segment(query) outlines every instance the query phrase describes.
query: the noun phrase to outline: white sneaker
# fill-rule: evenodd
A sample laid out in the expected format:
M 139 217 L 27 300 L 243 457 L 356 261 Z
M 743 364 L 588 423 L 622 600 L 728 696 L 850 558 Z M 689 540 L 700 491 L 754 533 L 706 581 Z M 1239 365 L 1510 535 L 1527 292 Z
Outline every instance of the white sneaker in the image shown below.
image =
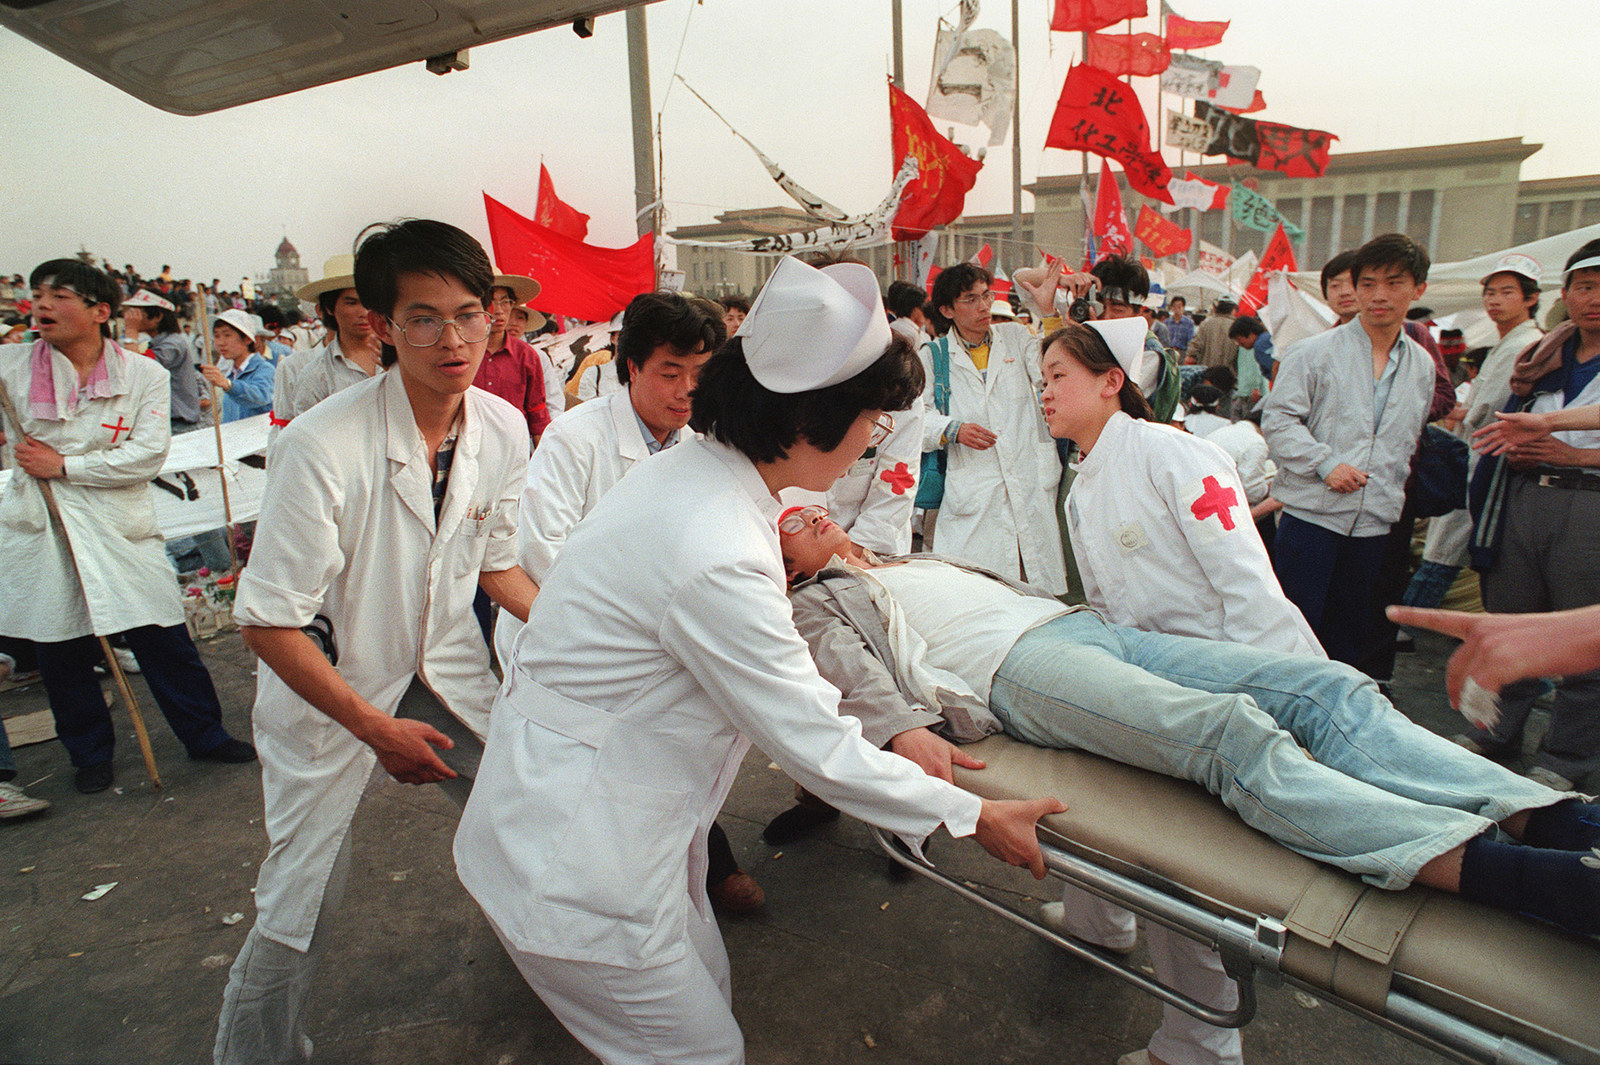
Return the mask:
M 0 782 L 0 820 L 23 817 L 46 810 L 51 804 L 46 800 L 28 796 L 22 788 L 11 782 Z
M 1527 779 L 1556 791 L 1571 792 L 1575 790 L 1575 782 L 1543 766 L 1534 766 L 1524 774 Z
M 137 660 L 132 651 L 126 648 L 114 647 L 113 652 L 119 665 L 125 674 L 139 674 L 141 670 Z

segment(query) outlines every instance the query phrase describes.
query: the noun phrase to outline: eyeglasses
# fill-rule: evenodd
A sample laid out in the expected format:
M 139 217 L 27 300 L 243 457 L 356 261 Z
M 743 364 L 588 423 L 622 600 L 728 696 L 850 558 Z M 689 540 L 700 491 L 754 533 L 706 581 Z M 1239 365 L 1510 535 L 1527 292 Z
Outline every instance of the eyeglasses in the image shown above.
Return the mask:
M 391 319 L 391 324 L 396 325 L 406 341 L 415 347 L 431 347 L 440 341 L 446 323 L 453 324 L 460 339 L 466 343 L 477 343 L 487 339 L 490 325 L 488 312 L 466 312 L 451 319 L 430 315 L 420 315 L 409 318 L 403 323 L 396 323 Z
M 968 293 L 956 298 L 953 303 L 970 306 L 977 305 L 991 305 L 994 298 L 990 291 L 986 290 L 981 292 Z
M 781 519 L 778 525 L 779 532 L 788 535 L 795 535 L 804 531 L 807 526 L 828 516 L 828 509 L 819 505 L 811 505 L 790 513 Z
M 872 433 L 869 439 L 869 446 L 876 447 L 883 443 L 894 430 L 895 423 L 892 415 L 885 413 L 874 421 Z

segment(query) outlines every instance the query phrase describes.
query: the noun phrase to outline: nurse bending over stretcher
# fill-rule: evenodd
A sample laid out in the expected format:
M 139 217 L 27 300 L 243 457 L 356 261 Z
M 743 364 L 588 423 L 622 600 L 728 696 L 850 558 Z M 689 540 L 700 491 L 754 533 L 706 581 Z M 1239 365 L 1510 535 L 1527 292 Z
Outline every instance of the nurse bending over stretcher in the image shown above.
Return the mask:
M 1082 750 L 1204 785 L 1251 825 L 1299 853 L 1360 875 L 1378 887 L 1398 890 L 1415 881 L 1487 904 L 1524 912 L 1582 934 L 1600 934 L 1600 874 L 1591 852 L 1600 845 L 1600 807 L 1533 783 L 1410 722 L 1356 669 L 1323 659 L 1223 642 L 1144 632 L 1107 623 L 1093 610 L 1065 607 L 1045 593 L 966 565 L 929 556 L 881 559 L 853 544 L 819 507 L 785 513 L 779 528 L 796 621 L 823 675 L 842 691 L 841 710 L 862 720 L 863 735 L 917 761 L 931 775 L 949 779 L 951 763 L 972 764 L 955 745 L 1000 731 L 1035 745 Z

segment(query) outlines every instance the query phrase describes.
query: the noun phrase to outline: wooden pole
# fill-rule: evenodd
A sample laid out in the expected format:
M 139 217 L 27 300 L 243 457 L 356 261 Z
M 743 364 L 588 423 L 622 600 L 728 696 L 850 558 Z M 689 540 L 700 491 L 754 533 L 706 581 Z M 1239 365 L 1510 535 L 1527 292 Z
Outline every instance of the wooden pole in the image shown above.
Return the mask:
M 96 633 L 103 654 L 131 718 L 148 775 L 154 789 L 161 790 L 162 784 L 147 731 L 140 710 L 122 669 L 106 636 Z M 50 518 L 59 529 L 67 555 L 82 586 L 82 576 L 77 564 L 71 540 L 55 499 L 49 479 L 35 479 L 43 495 Z M 19 438 L 26 439 L 26 434 L 19 416 L 4 383 L 0 381 L 0 407 L 15 427 Z
M 240 569 L 235 545 L 236 529 L 232 513 L 221 427 L 221 393 L 213 382 L 211 388 L 213 422 L 218 460 L 218 469 L 228 533 L 227 540 L 232 574 L 237 575 Z M 208 364 L 215 367 L 216 359 L 205 301 L 206 287 L 197 285 L 194 304 L 202 337 L 203 350 Z M 256 341 L 256 337 L 247 338 L 253 345 Z

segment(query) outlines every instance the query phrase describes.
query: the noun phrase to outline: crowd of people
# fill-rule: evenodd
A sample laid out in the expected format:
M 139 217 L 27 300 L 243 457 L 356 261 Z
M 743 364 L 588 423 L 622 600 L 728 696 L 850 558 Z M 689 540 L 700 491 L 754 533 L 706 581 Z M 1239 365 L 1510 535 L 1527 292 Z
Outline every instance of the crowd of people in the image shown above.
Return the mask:
M 1225 300 L 1196 316 L 1129 258 L 1016 270 L 1012 299 L 975 263 L 948 265 L 926 290 L 845 259 L 783 260 L 753 300 L 647 292 L 576 342 L 537 310 L 538 279 L 496 274 L 481 245 L 453 225 L 413 220 L 372 227 L 296 294 L 312 316 L 182 281 L 54 259 L 8 285 L 28 320 L 0 351 L 0 382 L 20 413 L 4 423 L 0 569 L 36 575 L 0 603 L 0 673 L 38 670 L 81 792 L 112 785 L 115 737 L 96 673 L 102 636 L 118 636 L 192 758 L 260 766 L 270 847 L 256 886 L 257 917 L 229 975 L 214 1053 L 216 1062 L 303 1061 L 310 1049 L 298 1020 L 349 876 L 349 826 L 375 764 L 405 784 L 439 783 L 464 808 L 454 850 L 459 876 L 528 982 L 572 1034 L 607 1062 L 743 1060 L 715 911 L 748 912 L 764 902 L 715 819 L 752 740 L 796 781 L 797 803 L 766 827 L 769 841 L 792 839 L 843 810 L 920 845 L 939 825 L 1043 876 L 1034 825 L 1057 801 L 984 801 L 953 786 L 952 766 L 976 766 L 960 745 L 997 731 L 1040 746 L 1077 748 L 1199 783 L 1281 844 L 1390 890 L 1418 882 L 1589 935 L 1600 933 L 1600 809 L 1572 792 L 1600 762 L 1600 661 L 1581 644 L 1524 679 L 1502 661 L 1530 632 L 1414 609 L 1398 617 L 1467 637 L 1451 698 L 1477 686 L 1498 712 L 1452 741 L 1414 725 L 1387 700 L 1399 635 L 1387 608 L 1437 606 L 1471 560 L 1489 610 L 1534 614 L 1600 605 L 1593 527 L 1600 494 L 1600 241 L 1576 252 L 1561 276 L 1567 322 L 1542 335 L 1532 321 L 1543 277 L 1532 259 L 1507 256 L 1481 282 L 1501 343 L 1471 358 L 1409 314 L 1427 287 L 1427 253 L 1396 233 L 1330 259 L 1321 282 L 1335 325 L 1279 350 L 1262 321 Z M 251 745 L 226 734 L 212 681 L 184 625 L 174 568 L 206 551 L 163 542 L 148 495 L 174 433 L 268 414 L 267 488 L 234 613 L 260 663 Z M 1238 993 L 1214 952 L 1152 924 L 1143 930 L 1157 972 L 1191 997 L 1226 1011 Z M 1239 1036 L 1168 1007 L 1149 1046 L 1122 1061 L 1201 1065 L 1243 1061 Z M 1133 914 L 1070 888 L 1045 921 L 1109 950 L 1130 951 L 1140 933 Z M 1524 775 L 1513 771 L 1531 705 L 1553 683 L 1552 723 Z M 1469 448 L 1479 448 L 1442 505 L 1425 504 L 1424 472 Z M 0 742 L 0 820 L 42 812 L 17 785 L 9 747 Z M 1411 564 L 1417 521 L 1428 514 L 1423 565 Z

